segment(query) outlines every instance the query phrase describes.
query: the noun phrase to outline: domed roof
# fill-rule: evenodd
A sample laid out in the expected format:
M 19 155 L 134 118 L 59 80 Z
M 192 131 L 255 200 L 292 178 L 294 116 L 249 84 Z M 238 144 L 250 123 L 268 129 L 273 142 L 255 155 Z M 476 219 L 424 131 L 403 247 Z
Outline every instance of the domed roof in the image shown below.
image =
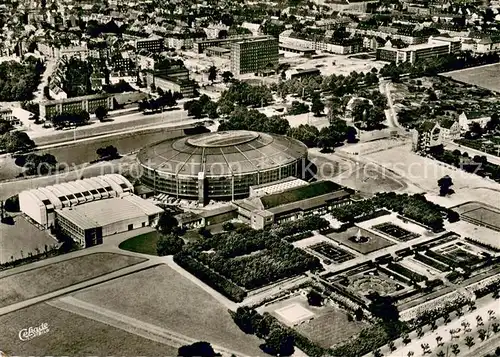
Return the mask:
M 208 176 L 235 175 L 260 171 L 264 171 L 292 163 L 303 157 L 307 154 L 307 147 L 299 141 L 289 137 L 271 134 L 240 130 L 209 133 L 163 141 L 146 147 L 139 152 L 138 157 L 141 164 L 149 169 L 168 174 L 177 174 L 183 176 L 198 176 L 198 173 L 203 172 Z

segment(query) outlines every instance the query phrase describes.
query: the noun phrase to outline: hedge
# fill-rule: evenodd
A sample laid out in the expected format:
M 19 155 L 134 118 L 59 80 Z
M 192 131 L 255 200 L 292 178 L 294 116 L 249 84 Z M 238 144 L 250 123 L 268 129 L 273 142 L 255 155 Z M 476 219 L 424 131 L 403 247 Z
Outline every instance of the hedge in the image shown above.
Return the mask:
M 436 261 L 422 254 L 418 253 L 416 253 L 414 257 L 414 259 L 421 261 L 421 262 L 430 266 L 442 272 L 448 271 L 450 268 L 444 264 Z
M 188 254 L 182 251 L 174 255 L 174 261 L 186 270 L 216 290 L 222 293 L 223 295 L 236 302 L 241 302 L 246 297 L 247 293 L 241 288 L 213 271 L 197 261 Z
M 405 267 L 399 264 L 395 263 L 389 263 L 387 267 L 391 270 L 404 276 L 408 277 L 411 281 L 420 282 L 428 280 L 428 278 L 424 276 L 412 271 Z

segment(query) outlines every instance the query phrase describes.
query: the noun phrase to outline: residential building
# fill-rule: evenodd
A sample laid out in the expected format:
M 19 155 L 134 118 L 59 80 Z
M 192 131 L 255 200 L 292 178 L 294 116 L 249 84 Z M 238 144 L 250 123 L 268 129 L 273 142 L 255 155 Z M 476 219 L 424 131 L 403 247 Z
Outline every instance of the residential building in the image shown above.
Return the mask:
M 279 43 L 280 49 L 291 52 L 300 52 L 300 48 L 304 49 L 316 51 L 318 50 L 338 54 L 348 54 L 360 52 L 362 50 L 363 42 L 362 38 L 348 38 L 338 41 L 326 36 L 314 36 L 308 37 L 301 33 L 296 33 L 291 30 L 286 30 L 279 34 Z
M 249 39 L 233 42 L 231 46 L 231 71 L 235 76 L 246 73 L 253 73 L 268 69 L 276 69 L 278 65 L 279 50 L 278 49 L 278 39 L 271 37 L 254 40 L 255 39 Z
M 84 110 L 90 113 L 94 113 L 97 107 L 102 106 L 108 110 L 112 110 L 114 106 L 113 101 L 113 96 L 106 94 L 94 94 L 96 95 L 91 95 L 57 100 L 43 101 L 39 103 L 40 118 L 49 120 L 56 115 L 62 113 Z
M 483 128 L 484 128 L 491 118 L 490 116 L 485 116 L 478 112 L 474 112 L 470 111 L 472 112 L 464 112 L 459 115 L 458 120 L 460 127 L 461 131 L 464 132 L 468 131 L 473 123 L 477 123 Z
M 0 107 L 0 120 L 2 120 L 10 122 L 13 126 L 19 125 L 22 123 L 21 122 L 13 113 L 13 112 L 12 108 L 6 108 Z
M 212 47 L 219 47 L 226 48 L 230 49 L 233 42 L 241 41 L 247 39 L 251 39 L 255 40 L 262 39 L 267 39 L 269 36 L 257 36 L 253 37 L 253 36 L 248 35 L 246 36 L 241 36 L 219 39 L 211 39 L 199 40 L 194 43 L 194 48 L 199 54 L 204 53 L 207 48 Z
M 151 52 L 156 52 L 154 53 L 162 52 L 164 48 L 164 39 L 158 36 L 151 36 L 151 37 L 143 39 L 137 39 L 135 42 L 135 46 L 137 51 L 144 50 Z
M 417 129 L 413 129 L 410 131 L 412 139 L 412 147 L 413 151 L 418 152 L 427 152 L 431 147 L 439 145 L 443 143 L 440 126 L 433 122 L 429 121 L 424 121 Z
M 443 40 L 435 38 L 430 38 L 428 43 L 412 45 L 402 48 L 393 44 L 394 41 L 390 40 L 386 42 L 385 46 L 377 49 L 377 59 L 399 63 L 406 62 L 414 63 L 419 60 L 447 55 L 451 53 L 455 53 L 459 51 L 461 47 L 460 41 L 458 40 L 449 39 Z

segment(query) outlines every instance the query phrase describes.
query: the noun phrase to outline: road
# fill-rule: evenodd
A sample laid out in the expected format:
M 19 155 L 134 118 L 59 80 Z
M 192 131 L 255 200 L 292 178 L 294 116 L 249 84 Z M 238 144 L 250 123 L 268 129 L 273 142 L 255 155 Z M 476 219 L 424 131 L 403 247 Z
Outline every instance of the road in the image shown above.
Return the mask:
M 41 81 L 38 87 L 37 86 L 37 90 L 34 94 L 35 98 L 33 100 L 34 103 L 38 103 L 42 101 L 44 99 L 44 95 L 43 91 L 44 87 L 48 85 L 48 79 L 52 74 L 54 70 L 57 63 L 55 59 L 51 59 L 45 62 L 46 67 L 44 73 L 42 74 Z
M 379 84 L 379 91 L 387 97 L 389 109 L 385 110 L 387 120 L 389 127 L 391 127 L 401 129 L 404 131 L 404 128 L 401 127 L 398 121 L 397 115 L 395 111 L 391 93 L 391 82 L 383 82 Z
M 492 163 L 496 165 L 500 165 L 500 157 L 486 153 L 482 151 L 478 150 L 462 145 L 457 144 L 453 142 L 446 142 L 445 147 L 447 150 L 451 150 L 452 151 L 456 149 L 460 150 L 462 152 L 467 152 L 471 158 L 477 155 L 482 156 L 486 156 L 488 161 L 488 162 Z

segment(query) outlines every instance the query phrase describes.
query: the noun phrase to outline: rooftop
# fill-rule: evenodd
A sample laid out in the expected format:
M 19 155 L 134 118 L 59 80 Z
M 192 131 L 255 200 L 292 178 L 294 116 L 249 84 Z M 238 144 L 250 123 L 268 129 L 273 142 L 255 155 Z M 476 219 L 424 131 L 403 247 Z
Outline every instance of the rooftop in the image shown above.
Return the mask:
M 159 207 L 146 200 L 134 195 L 128 195 L 117 198 L 111 198 L 92 202 L 68 208 L 57 210 L 58 214 L 69 220 L 82 229 L 87 229 L 105 226 L 113 223 L 156 214 L 160 214 L 164 210 Z

